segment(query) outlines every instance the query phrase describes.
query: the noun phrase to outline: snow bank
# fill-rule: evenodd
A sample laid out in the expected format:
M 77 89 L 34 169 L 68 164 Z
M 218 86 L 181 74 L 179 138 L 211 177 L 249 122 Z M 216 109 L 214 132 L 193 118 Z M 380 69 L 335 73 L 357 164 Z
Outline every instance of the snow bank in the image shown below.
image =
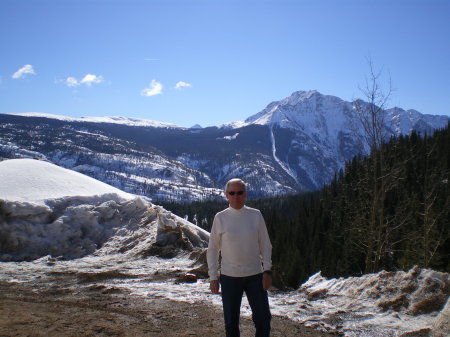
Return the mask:
M 149 256 L 157 256 L 165 258 L 173 258 L 181 251 L 193 251 L 196 249 L 202 249 L 207 247 L 209 239 L 209 233 L 164 209 L 158 206 L 148 207 L 146 211 L 138 216 L 134 216 L 134 221 L 130 222 L 118 229 L 110 239 L 105 243 L 103 247 L 93 254 L 97 256 L 120 254 L 128 255 L 133 258 L 145 258 Z
M 208 233 L 176 216 L 139 198 L 76 172 L 45 162 L 27 159 L 16 159 L 0 162 L 0 178 L 2 182 L 0 189 L 0 261 L 15 261 L 32 260 L 48 255 L 56 257 L 60 256 L 65 259 L 73 259 L 92 254 L 98 250 L 97 254 L 130 253 L 136 256 L 159 255 L 163 249 L 175 256 L 177 251 L 172 248 L 191 250 L 206 247 L 209 237 Z
M 118 200 L 123 199 L 132 199 L 134 196 L 125 192 L 75 171 L 69 170 L 44 161 L 29 159 L 13 159 L 0 162 L 0 200 L 17 201 L 21 202 L 45 204 L 45 200 L 66 197 L 90 197 L 99 196 L 107 194 L 116 194 Z
M 377 274 L 369 274 L 358 277 L 352 277 L 345 279 L 334 279 L 328 280 L 322 277 L 320 273 L 313 276 L 304 284 L 300 287 L 299 292 L 306 294 L 309 299 L 313 300 L 324 297 L 333 296 L 345 296 L 363 302 L 372 302 L 383 312 L 390 311 L 403 312 L 415 316 L 421 314 L 437 311 L 444 306 L 450 291 L 450 280 L 448 274 L 416 267 L 407 272 L 381 272 Z M 353 308 L 353 303 L 348 306 L 343 308 L 348 309 Z
M 277 312 L 294 318 L 308 325 L 325 330 L 342 332 L 347 336 L 420 336 L 428 336 L 433 329 L 433 323 L 437 320 L 439 313 L 447 303 L 450 293 L 450 275 L 426 269 L 416 267 L 407 272 L 383 272 L 355 277 L 332 279 L 326 279 L 319 273 L 312 276 L 287 300 L 277 296 L 274 301 L 277 305 Z
M 32 260 L 46 255 L 61 256 L 67 259 L 78 258 L 92 253 L 111 237 L 117 228 L 132 220 L 135 213 L 129 213 L 122 211 L 131 205 L 138 210 L 139 199 L 117 202 L 113 200 L 93 202 L 92 198 L 85 200 L 81 198 L 63 198 L 59 199 L 52 199 L 51 205 L 44 206 L 30 203 L 10 202 L 0 202 L 0 261 L 13 261 Z

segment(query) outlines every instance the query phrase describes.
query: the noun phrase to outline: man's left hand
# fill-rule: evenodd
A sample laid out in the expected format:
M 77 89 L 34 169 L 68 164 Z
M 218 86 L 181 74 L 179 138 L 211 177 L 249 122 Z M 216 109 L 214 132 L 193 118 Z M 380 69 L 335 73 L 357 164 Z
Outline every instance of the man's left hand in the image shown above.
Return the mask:
M 272 285 L 272 276 L 268 273 L 263 273 L 262 285 L 264 290 L 267 291 Z

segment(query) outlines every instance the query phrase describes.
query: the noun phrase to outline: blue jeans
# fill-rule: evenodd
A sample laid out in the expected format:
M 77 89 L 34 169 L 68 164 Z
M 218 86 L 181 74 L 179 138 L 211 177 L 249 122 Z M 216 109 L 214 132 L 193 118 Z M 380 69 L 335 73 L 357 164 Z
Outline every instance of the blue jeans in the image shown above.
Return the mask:
M 240 310 L 243 293 L 245 292 L 252 311 L 252 319 L 255 325 L 256 331 L 255 337 L 268 337 L 270 334 L 270 324 L 271 316 L 267 292 L 263 290 L 262 285 L 262 273 L 256 275 L 245 277 L 232 277 L 224 275 L 220 275 L 220 279 L 222 298 L 226 335 L 228 337 L 240 337 L 239 324 Z

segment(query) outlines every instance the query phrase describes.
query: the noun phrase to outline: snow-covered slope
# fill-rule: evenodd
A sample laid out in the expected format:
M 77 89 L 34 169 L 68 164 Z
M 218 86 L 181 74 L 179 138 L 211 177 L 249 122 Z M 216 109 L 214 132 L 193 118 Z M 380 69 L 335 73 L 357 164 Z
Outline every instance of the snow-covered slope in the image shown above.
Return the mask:
M 97 180 L 75 171 L 59 167 L 51 163 L 43 161 L 30 159 L 13 159 L 0 162 L 0 180 L 2 183 L 0 186 L 0 199 L 11 201 L 38 203 L 43 203 L 47 200 L 68 197 L 96 197 L 100 198 L 104 195 L 114 196 L 116 200 L 126 200 L 134 198 L 134 196 Z
M 330 158 L 337 163 L 348 158 L 348 155 L 354 155 L 356 151 L 361 151 L 362 143 L 362 134 L 354 113 L 352 103 L 343 101 L 338 97 L 323 95 L 315 91 L 300 91 L 294 93 L 290 96 L 278 102 L 273 102 L 259 113 L 248 118 L 245 122 L 251 124 L 267 125 L 273 128 L 289 129 L 295 133 L 295 137 L 308 151 L 313 150 L 315 146 L 318 150 L 312 152 L 321 152 L 324 157 Z M 360 148 L 354 149 L 355 146 Z
M 122 117 L 120 116 L 115 116 L 85 117 L 75 118 L 62 115 L 58 115 L 35 112 L 28 113 L 9 113 L 13 115 L 29 117 L 38 117 L 61 120 L 62 121 L 77 122 L 106 123 L 119 124 L 131 126 L 153 127 L 170 128 L 175 128 L 184 129 L 174 124 L 166 123 L 144 119 Z

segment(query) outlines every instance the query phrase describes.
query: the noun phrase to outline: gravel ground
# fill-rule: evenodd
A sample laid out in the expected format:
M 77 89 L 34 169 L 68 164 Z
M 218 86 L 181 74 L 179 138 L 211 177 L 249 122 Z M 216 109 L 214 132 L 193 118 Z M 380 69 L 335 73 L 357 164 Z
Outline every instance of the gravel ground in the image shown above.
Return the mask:
M 120 289 L 108 288 L 94 283 L 85 285 L 74 290 L 73 285 L 78 281 L 68 275 L 50 284 L 38 281 L 31 283 L 12 283 L 0 282 L 0 337 L 9 336 L 59 336 L 200 336 L 204 337 L 215 336 L 223 336 L 223 321 L 221 309 L 199 302 L 193 304 L 168 300 L 160 298 L 145 298 L 129 294 Z M 274 316 L 272 322 L 272 336 L 293 336 L 314 337 L 333 336 L 307 327 L 283 317 Z M 249 318 L 241 318 L 241 337 L 254 336 L 253 324 Z

